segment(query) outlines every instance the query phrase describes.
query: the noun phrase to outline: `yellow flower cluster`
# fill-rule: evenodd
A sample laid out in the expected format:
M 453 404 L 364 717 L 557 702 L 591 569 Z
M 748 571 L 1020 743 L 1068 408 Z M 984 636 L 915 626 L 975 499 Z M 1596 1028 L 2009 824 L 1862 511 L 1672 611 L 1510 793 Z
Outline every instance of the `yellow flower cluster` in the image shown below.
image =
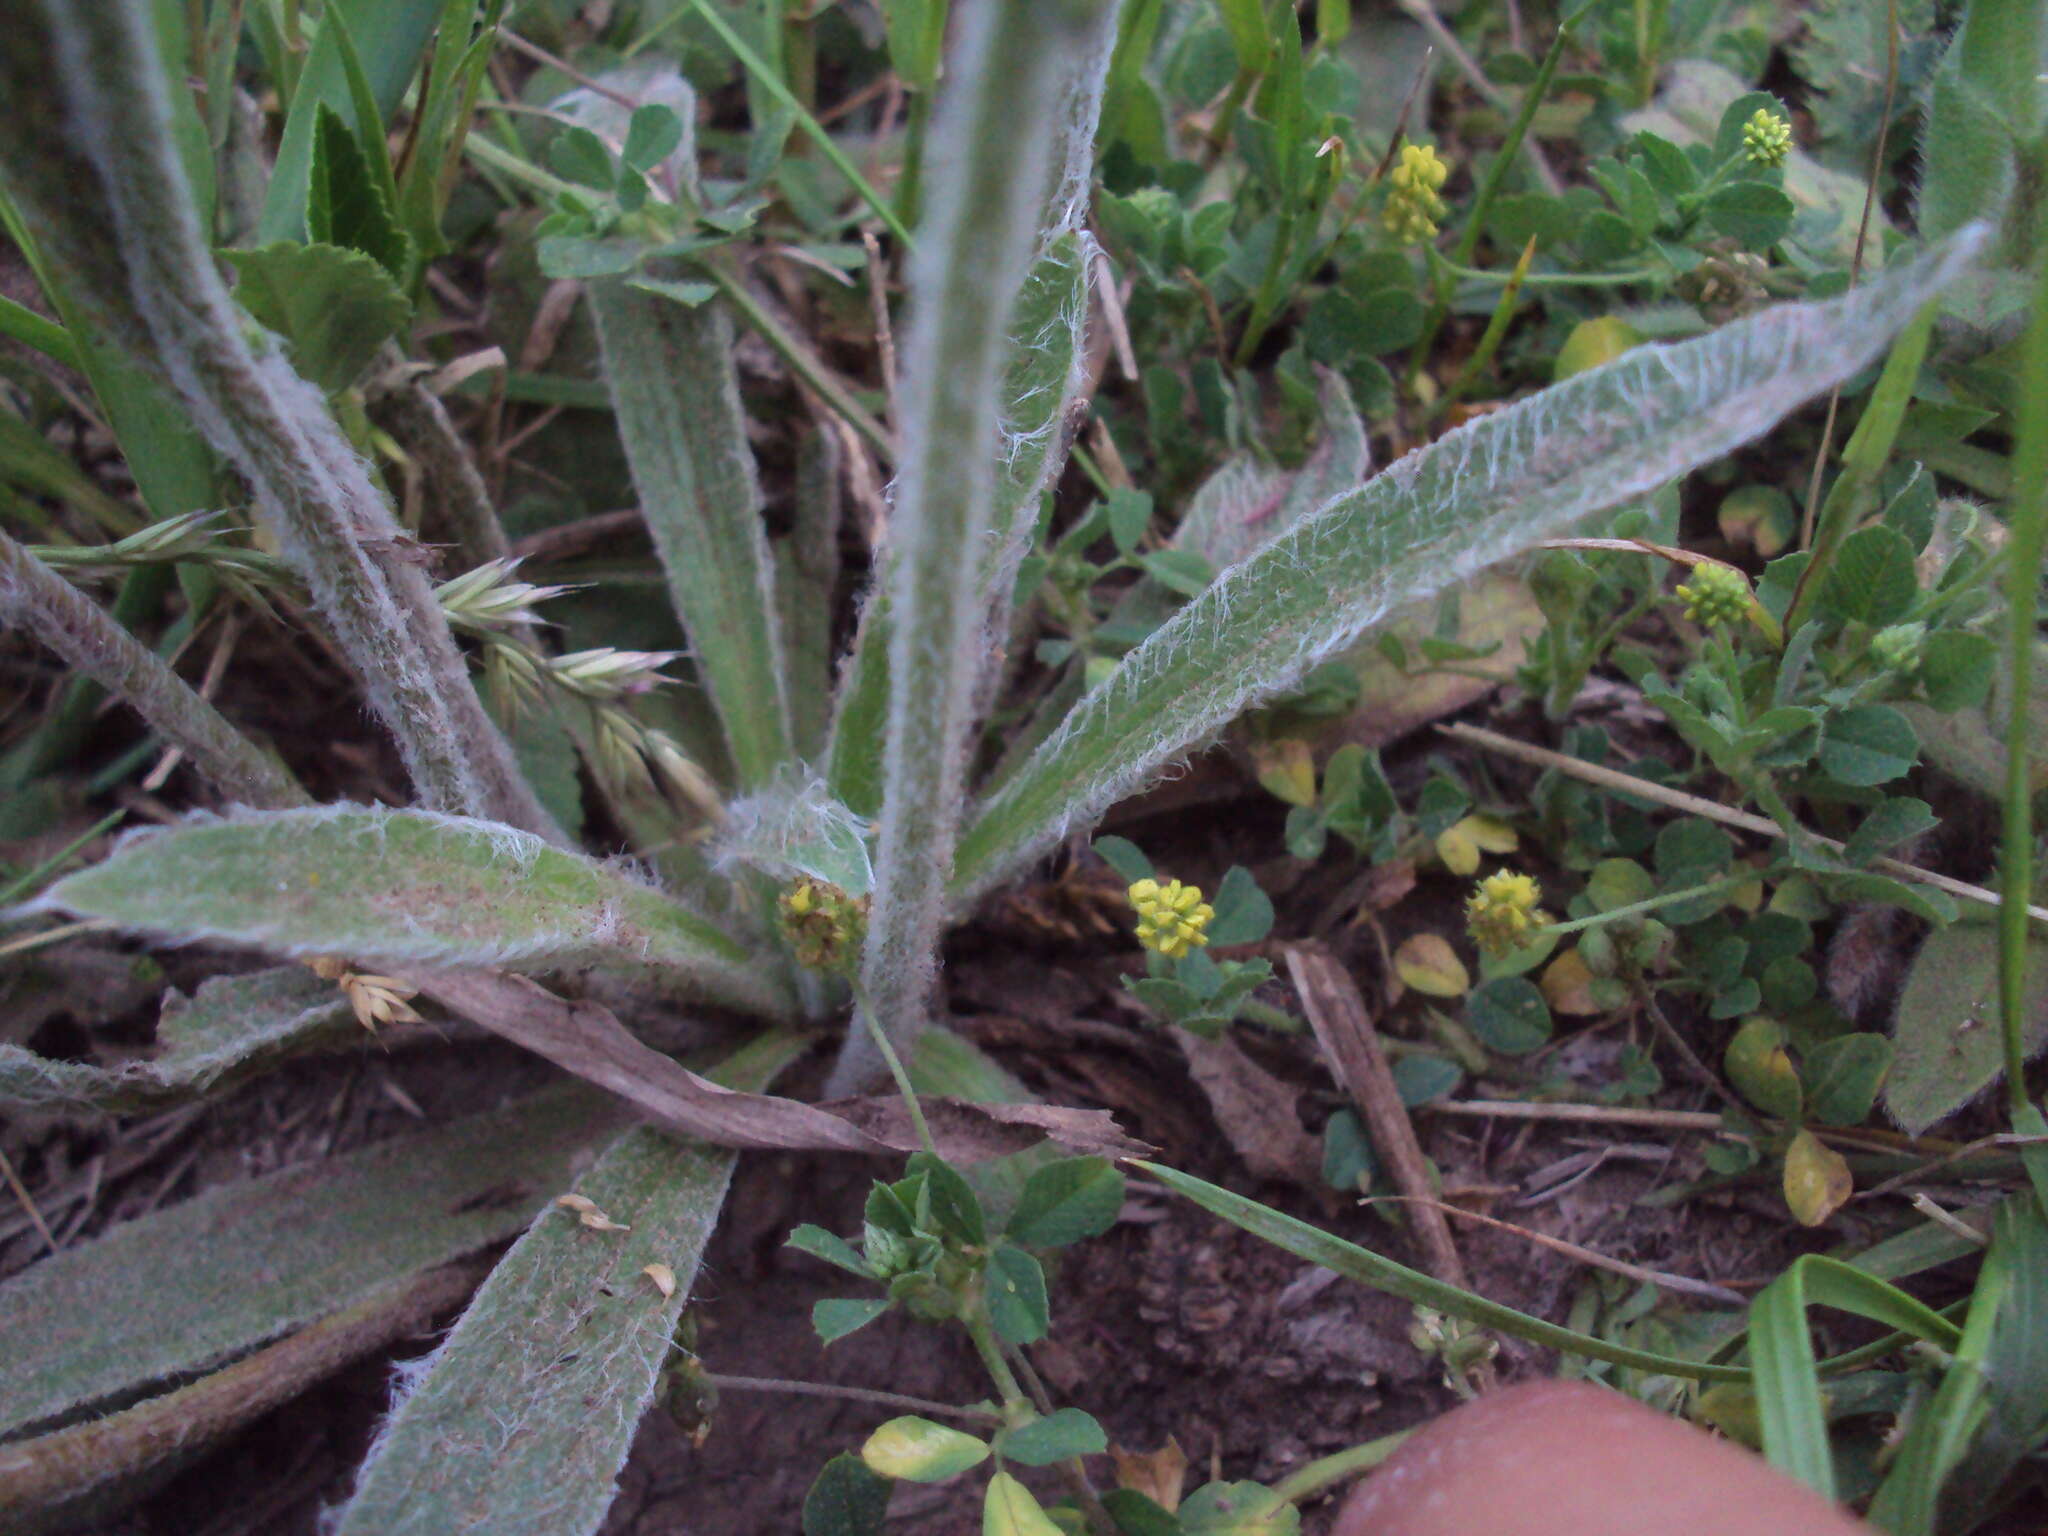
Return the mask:
M 1128 887 L 1128 899 L 1141 918 L 1136 933 L 1142 946 L 1175 960 L 1187 956 L 1191 947 L 1205 947 L 1209 941 L 1204 931 L 1214 915 L 1213 907 L 1203 901 L 1200 888 L 1173 880 L 1164 885 L 1147 877 Z
M 779 926 L 799 964 L 816 971 L 833 972 L 848 969 L 856 962 L 866 929 L 870 903 L 867 897 L 854 898 L 840 887 L 809 876 L 801 876 L 778 899 Z
M 1676 594 L 1684 603 L 1684 614 L 1687 619 L 1711 627 L 1719 624 L 1736 622 L 1750 614 L 1752 592 L 1747 577 L 1729 566 L 1702 560 L 1693 569 L 1691 583 L 1677 586 Z
M 1383 213 L 1383 226 L 1401 244 L 1418 244 L 1434 237 L 1447 208 L 1439 193 L 1449 174 L 1449 166 L 1438 157 L 1433 146 L 1403 145 L 1397 163 L 1388 174 L 1389 189 Z
M 1531 931 L 1547 925 L 1551 918 L 1537 907 L 1541 897 L 1540 884 L 1531 876 L 1504 869 L 1482 880 L 1466 905 L 1468 932 L 1486 954 L 1505 954 L 1519 947 Z
M 1742 132 L 1742 143 L 1747 160 L 1766 167 L 1776 167 L 1784 164 L 1794 140 L 1790 122 L 1765 108 L 1760 108 L 1745 122 Z

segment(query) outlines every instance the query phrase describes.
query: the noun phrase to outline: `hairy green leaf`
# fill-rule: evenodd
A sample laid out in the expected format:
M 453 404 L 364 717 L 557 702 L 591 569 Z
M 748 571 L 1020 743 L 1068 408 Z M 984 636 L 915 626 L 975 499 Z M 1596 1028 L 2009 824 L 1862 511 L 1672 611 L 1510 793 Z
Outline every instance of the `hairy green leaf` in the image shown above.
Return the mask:
M 297 371 L 329 393 L 355 383 L 383 343 L 404 325 L 411 307 L 389 272 L 369 255 L 336 245 L 281 242 L 257 249 L 224 251 L 220 254 L 241 274 L 234 295 L 258 322 L 286 338 Z
M 292 956 L 334 954 L 396 963 L 491 964 L 539 967 L 602 963 L 655 967 L 697 985 L 708 998 L 770 1013 L 785 1011 L 789 1003 L 772 968 L 708 919 L 621 873 L 502 824 L 421 812 L 339 805 L 301 811 L 236 813 L 231 818 L 196 820 L 126 838 L 104 862 L 59 881 L 37 905 L 104 919 L 151 934 L 225 940 Z
M 173 993 L 165 1003 L 158 1029 L 160 1055 L 114 1069 L 44 1058 L 17 1046 L 0 1042 L 0 1103 L 31 1108 L 91 1109 L 127 1113 L 193 1098 L 272 1066 L 281 1058 L 326 1040 L 359 1041 L 365 1036 L 348 1003 L 334 985 L 300 966 L 286 966 L 243 975 L 213 977 L 201 983 L 189 1001 Z
M 614 277 L 590 284 L 613 404 L 645 517 L 668 578 L 670 594 L 722 723 L 742 788 L 759 788 L 792 756 L 789 712 L 783 686 L 783 647 L 773 591 L 773 568 L 762 523 L 760 494 L 737 391 L 732 324 L 721 306 L 687 307 Z
M 1903 1128 L 1917 1136 L 1971 1100 L 1994 1081 L 2003 1066 L 1997 1007 L 1997 936 L 1990 926 L 1979 924 L 1956 924 L 1929 932 L 1906 976 L 1894 1029 L 1895 1056 L 1884 1090 L 1884 1107 Z M 2048 945 L 2035 943 L 2026 992 L 2026 1049 L 2030 1057 L 2048 1043 Z
M 653 1398 L 670 1343 L 722 1206 L 736 1154 L 640 1127 L 620 1137 L 576 1184 L 576 1192 L 628 1231 L 592 1230 L 569 1209 L 546 1210 L 500 1263 L 384 1424 L 336 1531 L 337 1536 L 430 1536 L 464 1527 L 508 1535 L 569 1536 L 598 1529 L 641 1416 Z M 760 1092 L 809 1042 L 802 1036 L 770 1033 L 753 1042 L 711 1076 L 730 1088 Z M 664 1265 L 668 1290 L 647 1271 Z
M 1975 233 L 1841 300 L 1780 306 L 1688 343 L 1642 348 L 1457 430 L 1332 502 L 1229 570 L 1123 662 L 982 808 L 959 842 L 952 883 L 956 900 L 981 892 L 1220 729 L 1243 708 L 1289 686 L 1398 607 L 1464 578 L 1595 511 L 1637 496 L 1763 432 L 1796 404 L 1869 363 L 1925 300 L 1971 261 L 1982 239 Z
M 249 1182 L 217 1185 L 192 1200 L 116 1227 L 106 1236 L 38 1263 L 0 1288 L 0 1335 L 8 1339 L 8 1367 L 0 1376 L 0 1434 L 214 1364 L 354 1302 L 377 1287 L 509 1235 L 565 1180 L 582 1149 L 620 1123 L 617 1108 L 596 1091 L 576 1086 L 550 1091 L 517 1106 Z

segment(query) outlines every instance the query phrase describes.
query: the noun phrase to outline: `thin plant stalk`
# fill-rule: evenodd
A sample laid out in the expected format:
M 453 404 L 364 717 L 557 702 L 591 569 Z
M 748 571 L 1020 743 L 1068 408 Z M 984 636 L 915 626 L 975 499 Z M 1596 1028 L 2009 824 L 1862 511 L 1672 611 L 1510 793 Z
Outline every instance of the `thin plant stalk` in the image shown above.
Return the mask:
M 283 766 L 245 737 L 206 700 L 95 603 L 0 532 L 0 623 L 16 625 L 45 643 L 77 669 L 131 705 L 165 742 L 178 749 L 227 799 L 260 808 L 279 809 L 309 804 L 309 798 Z
M 876 889 L 861 978 L 878 1022 L 903 1050 L 922 1030 L 958 830 L 987 613 L 980 562 L 968 556 L 990 538 L 998 481 L 999 396 L 1008 312 L 1030 265 L 1049 172 L 1067 57 L 1088 44 L 1103 0 L 996 0 L 972 11 L 933 142 L 952 151 L 933 173 L 930 218 L 912 268 L 913 312 L 904 351 L 903 442 L 888 593 L 891 610 L 888 725 L 883 759 L 884 811 L 877 840 Z M 866 1037 L 855 1033 L 834 1075 L 835 1091 L 872 1077 L 881 1063 Z
M 2038 633 L 2039 586 L 2044 546 L 2048 541 L 2048 266 L 2039 277 L 2025 344 L 2024 376 L 2019 391 L 2018 425 L 2004 577 L 2008 620 L 2006 760 L 2003 837 L 2000 863 L 1999 984 L 2007 1092 L 2016 1130 L 2035 1132 L 2043 1118 L 2028 1096 L 2025 1083 L 2026 972 L 2029 955 L 2028 908 L 2033 885 L 2030 760 L 2032 698 L 2029 681 Z

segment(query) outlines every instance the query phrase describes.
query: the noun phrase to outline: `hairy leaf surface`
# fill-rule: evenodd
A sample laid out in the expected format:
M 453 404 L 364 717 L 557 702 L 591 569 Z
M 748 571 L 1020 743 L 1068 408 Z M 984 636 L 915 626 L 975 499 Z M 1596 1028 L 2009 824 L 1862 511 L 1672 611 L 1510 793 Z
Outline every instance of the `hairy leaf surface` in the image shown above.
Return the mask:
M 1395 610 L 1734 448 L 1765 431 L 1794 406 L 1867 365 L 1924 302 L 1970 262 L 1983 238 L 1972 231 L 1906 268 L 1839 300 L 1780 306 L 1689 342 L 1639 349 L 1451 433 L 1327 505 L 1226 572 L 1120 665 L 980 811 L 960 841 L 952 880 L 955 900 L 972 898 L 1215 733 L 1245 708 L 1285 688 Z

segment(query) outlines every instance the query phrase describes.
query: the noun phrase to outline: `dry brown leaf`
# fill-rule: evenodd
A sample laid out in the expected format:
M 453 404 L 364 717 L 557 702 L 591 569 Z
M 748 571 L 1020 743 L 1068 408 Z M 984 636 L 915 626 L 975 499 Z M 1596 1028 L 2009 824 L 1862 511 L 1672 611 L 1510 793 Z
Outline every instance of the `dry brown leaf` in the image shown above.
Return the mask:
M 415 977 L 423 992 L 475 1023 L 622 1097 L 672 1130 L 718 1145 L 754 1149 L 832 1150 L 870 1154 L 916 1151 L 921 1145 L 899 1099 L 856 1099 L 821 1105 L 725 1089 L 685 1069 L 634 1037 L 609 1009 L 588 1000 L 563 1000 L 525 977 L 475 969 L 422 972 Z M 952 1099 L 927 1098 L 920 1100 L 940 1152 L 949 1159 L 971 1162 L 1008 1154 L 1050 1139 L 1076 1151 L 1120 1158 L 1143 1155 L 1152 1149 L 1122 1133 L 1108 1112 L 1035 1105 L 974 1104 Z
M 1160 1449 L 1151 1453 L 1130 1452 L 1112 1444 L 1109 1452 L 1116 1470 L 1118 1486 L 1134 1490 L 1148 1497 L 1169 1513 L 1177 1511 L 1181 1499 L 1189 1460 L 1176 1439 L 1170 1436 Z
M 1220 1128 L 1254 1175 L 1314 1187 L 1321 1183 L 1321 1151 L 1317 1141 L 1302 1128 L 1296 1109 L 1299 1091 L 1253 1062 L 1227 1035 L 1208 1040 L 1180 1029 L 1172 1034 L 1186 1056 L 1193 1079 L 1206 1095 Z

